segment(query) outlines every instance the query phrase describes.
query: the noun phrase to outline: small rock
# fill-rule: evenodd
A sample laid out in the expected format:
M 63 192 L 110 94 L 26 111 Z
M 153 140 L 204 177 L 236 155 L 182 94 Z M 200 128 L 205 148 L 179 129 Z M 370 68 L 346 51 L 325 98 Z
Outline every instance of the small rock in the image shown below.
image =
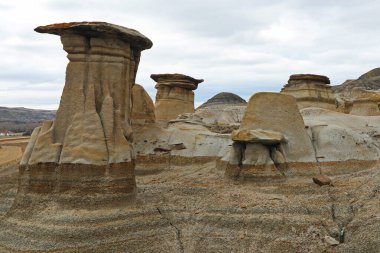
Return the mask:
M 334 246 L 339 245 L 339 242 L 337 240 L 330 236 L 325 236 L 324 238 L 325 242 L 329 244 L 330 245 Z
M 243 209 L 247 208 L 247 204 L 243 203 L 241 203 L 240 206 L 240 208 L 245 208 Z
M 331 185 L 332 182 L 330 178 L 325 175 L 321 174 L 319 174 L 313 177 L 313 182 L 321 186 L 326 185 Z
M 170 147 L 170 149 L 175 150 L 179 150 L 186 149 L 186 146 L 182 143 L 175 143 L 177 144 L 172 144 L 168 147 Z
M 156 152 L 160 152 L 167 153 L 171 151 L 171 149 L 167 148 L 159 147 L 157 147 L 152 151 Z

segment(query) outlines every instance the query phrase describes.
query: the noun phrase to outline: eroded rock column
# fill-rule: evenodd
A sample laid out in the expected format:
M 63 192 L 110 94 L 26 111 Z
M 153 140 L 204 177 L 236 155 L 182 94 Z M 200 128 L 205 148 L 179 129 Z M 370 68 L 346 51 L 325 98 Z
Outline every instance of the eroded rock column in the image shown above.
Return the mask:
M 152 47 L 152 42 L 137 31 L 119 26 L 101 22 L 75 22 L 40 26 L 34 30 L 40 33 L 47 33 L 59 35 L 65 51 L 69 60 L 66 71 L 66 80 L 58 111 L 54 121 L 45 122 L 42 127 L 35 129 L 21 163 L 20 175 L 21 190 L 28 192 L 64 192 L 70 190 L 78 192 L 132 193 L 135 189 L 134 166 L 134 157 L 131 139 L 132 131 L 130 126 L 131 102 L 131 89 L 134 84 L 141 51 Z
M 336 100 L 330 85 L 330 81 L 328 77 L 322 75 L 308 74 L 296 74 L 290 76 L 287 84 L 282 88 L 281 93 L 289 94 L 296 98 L 299 109 L 310 107 L 317 107 L 332 110 L 336 110 L 337 106 L 335 100 Z
M 157 90 L 155 108 L 156 120 L 163 121 L 168 121 L 174 119 L 176 119 L 178 115 L 186 113 L 194 113 L 194 94 L 193 90 L 197 89 L 199 83 L 203 82 L 203 79 L 195 79 L 189 76 L 184 75 L 180 74 L 152 74 L 151 77 L 157 83 L 155 87 Z

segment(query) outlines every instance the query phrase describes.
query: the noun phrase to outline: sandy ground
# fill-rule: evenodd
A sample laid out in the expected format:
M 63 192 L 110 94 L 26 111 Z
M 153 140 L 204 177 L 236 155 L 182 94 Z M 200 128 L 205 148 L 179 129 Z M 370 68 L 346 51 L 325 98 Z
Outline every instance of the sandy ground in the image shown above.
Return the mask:
M 226 180 L 223 170 L 218 169 L 215 162 L 164 167 L 152 167 L 148 173 L 139 173 L 147 167 L 138 165 L 136 179 L 138 187 L 136 198 L 125 205 L 117 206 L 100 206 L 95 209 L 77 208 L 73 209 L 70 205 L 48 200 L 49 206 L 39 206 L 28 211 L 28 217 L 22 222 L 15 219 L 8 219 L 3 223 L 4 231 L 0 231 L 0 249 L 20 248 L 42 252 L 232 252 L 374 252 L 380 247 L 378 234 L 380 230 L 380 204 L 379 193 L 380 171 L 378 167 L 370 168 L 358 168 L 356 172 L 331 176 L 335 186 L 319 186 L 313 183 L 311 177 L 295 177 L 280 181 L 243 182 Z M 4 214 L 10 207 L 17 191 L 17 164 L 0 170 L 0 209 Z M 331 246 L 326 242 L 326 235 L 342 241 L 338 246 Z M 28 240 L 19 236 L 26 231 L 33 231 Z

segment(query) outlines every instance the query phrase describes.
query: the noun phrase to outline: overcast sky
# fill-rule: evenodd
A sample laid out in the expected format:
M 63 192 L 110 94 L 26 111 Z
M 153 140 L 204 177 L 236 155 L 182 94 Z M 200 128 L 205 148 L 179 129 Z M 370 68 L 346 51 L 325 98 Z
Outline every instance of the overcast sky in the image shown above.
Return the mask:
M 371 69 L 380 66 L 380 0 L 321 0 L 317 1 L 299 0 L 278 1 L 274 0 L 233 0 L 229 1 L 197 0 L 101 0 L 0 0 L 0 106 L 57 109 L 64 84 L 65 68 L 68 61 L 58 36 L 37 33 L 32 30 L 36 27 L 53 23 L 77 21 L 103 21 L 113 23 L 138 30 L 153 41 L 153 48 L 143 51 L 137 76 L 137 82 L 143 85 L 153 99 L 155 95 L 154 82 L 149 76 L 153 73 L 181 73 L 205 80 L 196 91 L 196 106 L 219 92 L 226 91 L 233 92 L 247 99 L 254 93 L 260 91 L 279 91 L 288 79 L 289 75 L 297 73 L 310 73 L 328 75 L 333 85 L 340 84 L 347 79 L 354 79 Z

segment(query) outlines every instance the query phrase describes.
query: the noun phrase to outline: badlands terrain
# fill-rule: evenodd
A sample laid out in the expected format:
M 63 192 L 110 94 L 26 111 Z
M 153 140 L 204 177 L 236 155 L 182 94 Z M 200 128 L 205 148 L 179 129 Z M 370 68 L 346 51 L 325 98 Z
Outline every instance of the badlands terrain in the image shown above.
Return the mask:
M 149 39 L 135 30 L 102 22 L 74 22 L 37 27 L 36 32 L 59 35 L 69 61 L 66 71 L 66 81 L 59 108 L 53 120 L 48 120 L 34 130 L 30 138 L 0 139 L 0 252 L 380 252 L 380 95 L 376 86 L 380 71 L 375 69 L 354 80 L 350 80 L 337 87 L 331 86 L 329 77 L 312 74 L 297 74 L 290 76 L 282 90 L 276 93 L 262 92 L 254 94 L 247 102 L 235 94 L 219 93 L 198 108 L 194 109 L 194 98 L 198 85 L 208 81 L 181 74 L 152 74 L 151 78 L 156 82 L 157 93 L 154 103 L 141 85 L 135 84 L 135 76 L 142 52 L 153 46 Z

